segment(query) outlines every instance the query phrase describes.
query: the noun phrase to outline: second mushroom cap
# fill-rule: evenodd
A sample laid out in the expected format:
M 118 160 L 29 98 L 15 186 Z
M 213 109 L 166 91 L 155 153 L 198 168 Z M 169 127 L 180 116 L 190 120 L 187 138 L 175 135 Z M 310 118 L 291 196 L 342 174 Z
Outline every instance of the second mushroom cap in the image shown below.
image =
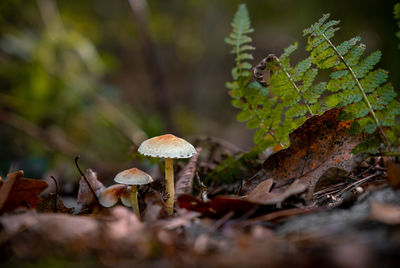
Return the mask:
M 175 136 L 171 134 L 167 134 L 165 135 L 157 136 L 147 140 L 143 142 L 140 146 L 138 150 L 141 154 L 148 156 L 162 158 L 189 158 L 197 153 L 194 147 L 190 143 L 183 139 Z
M 130 185 L 142 185 L 150 183 L 153 181 L 152 177 L 148 174 L 141 170 L 136 168 L 130 168 L 132 169 L 125 170 L 119 173 L 115 176 L 114 181 L 118 183 Z

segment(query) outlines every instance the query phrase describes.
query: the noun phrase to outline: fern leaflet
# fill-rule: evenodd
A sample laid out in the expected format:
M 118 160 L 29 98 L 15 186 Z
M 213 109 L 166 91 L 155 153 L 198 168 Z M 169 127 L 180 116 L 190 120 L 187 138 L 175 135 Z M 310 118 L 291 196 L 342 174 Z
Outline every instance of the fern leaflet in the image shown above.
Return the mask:
M 332 43 L 331 39 L 339 28 L 335 28 L 341 21 L 333 20 L 328 21 L 329 14 L 325 14 L 319 21 L 304 31 L 304 35 L 308 35 L 308 41 L 307 50 L 311 52 L 312 61 L 318 68 L 325 69 L 332 69 L 331 78 L 327 85 L 327 89 L 333 93 L 326 99 L 326 103 L 329 108 L 338 107 L 344 107 L 343 119 L 351 120 L 355 120 L 351 129 L 355 133 L 367 133 L 372 134 L 377 128 L 387 148 L 391 147 L 390 142 L 385 133 L 383 127 L 392 127 L 394 124 L 394 117 L 400 113 L 400 105 L 395 99 L 396 94 L 391 84 L 387 83 L 388 73 L 381 69 L 372 70 L 379 61 L 382 55 L 379 51 L 372 53 L 361 61 L 360 59 L 365 50 L 365 45 L 359 43 L 361 39 L 360 37 L 355 37 L 336 46 Z M 376 144 L 366 140 L 369 145 Z M 363 146 L 366 144 L 360 144 L 360 148 Z
M 237 117 L 238 121 L 247 121 L 247 127 L 251 129 L 257 128 L 254 137 L 255 143 L 262 149 L 279 144 L 283 147 L 288 146 L 288 137 L 290 132 L 298 127 L 309 117 L 315 114 L 320 114 L 329 108 L 342 108 L 341 120 L 353 120 L 350 131 L 355 134 L 366 133 L 370 137 L 354 149 L 354 153 L 361 152 L 374 153 L 378 151 L 381 140 L 385 143 L 387 148 L 391 150 L 391 142 L 395 141 L 396 132 L 395 123 L 395 117 L 400 114 L 400 103 L 395 99 L 396 95 L 392 85 L 388 82 L 388 72 L 382 69 L 375 69 L 375 65 L 381 60 L 381 51 L 374 52 L 363 58 L 366 47 L 357 36 L 336 46 L 331 41 L 338 29 L 339 20 L 329 20 L 329 14 L 324 15 L 320 20 L 304 31 L 304 35 L 308 35 L 306 50 L 310 53 L 308 57 L 300 61 L 293 67 L 290 62 L 290 56 L 298 47 L 297 43 L 288 47 L 280 57 L 271 54 L 260 62 L 252 71 L 257 82 L 252 82 L 251 71 L 252 66 L 248 61 L 254 59 L 249 51 L 255 49 L 250 44 L 252 39 L 247 35 L 253 31 L 245 5 L 240 5 L 232 23 L 233 32 L 225 41 L 233 47 L 232 51 L 236 56 L 236 66 L 232 71 L 233 81 L 226 84 L 230 91 L 233 106 L 241 109 Z M 325 68 L 330 74 L 330 79 L 326 82 L 315 82 L 319 71 Z
M 232 71 L 233 81 L 226 83 L 226 87 L 230 90 L 229 92 L 232 98 L 232 105 L 241 110 L 237 116 L 237 120 L 243 122 L 247 122 L 247 127 L 251 129 L 258 128 L 254 136 L 254 141 L 261 150 L 282 142 L 274 133 L 277 123 L 278 118 L 274 115 L 273 108 L 277 100 L 267 98 L 268 92 L 267 88 L 261 86 L 255 82 L 251 82 L 252 78 L 251 70 L 252 66 L 248 61 L 254 59 L 250 51 L 256 49 L 249 44 L 253 41 L 249 35 L 253 30 L 250 25 L 250 21 L 246 6 L 241 3 L 232 21 L 232 31 L 229 37 L 225 38 L 225 42 L 232 46 L 231 53 L 236 55 L 235 61 L 236 65 Z

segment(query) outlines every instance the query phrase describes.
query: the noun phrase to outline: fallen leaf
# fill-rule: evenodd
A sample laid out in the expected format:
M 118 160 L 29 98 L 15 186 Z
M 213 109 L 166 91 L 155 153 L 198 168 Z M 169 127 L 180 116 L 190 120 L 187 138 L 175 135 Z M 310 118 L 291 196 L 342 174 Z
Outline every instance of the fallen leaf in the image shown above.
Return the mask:
M 89 208 L 93 206 L 99 205 L 97 201 L 100 196 L 102 192 L 105 188 L 103 184 L 97 179 L 97 175 L 93 170 L 89 169 L 86 172 L 85 176 L 90 184 L 90 186 L 88 185 L 86 181 L 83 177 L 80 179 L 77 199 L 77 203 L 81 205 L 82 205 L 82 209 L 87 208 Z M 92 195 L 94 190 L 96 196 Z
M 396 225 L 400 224 L 400 207 L 395 205 L 389 204 L 385 204 L 374 202 L 372 203 L 371 204 L 370 213 L 368 218 L 372 220 L 380 221 L 381 222 L 390 225 Z
M 264 161 L 262 171 L 264 176 L 257 176 L 248 180 L 244 186 L 244 191 L 249 192 L 255 188 L 262 180 L 272 178 L 277 184 L 273 191 L 277 190 L 281 191 L 280 187 L 288 187 L 289 182 L 295 179 L 300 180 L 304 183 L 308 184 L 312 192 L 316 184 L 320 178 L 329 168 L 333 167 L 341 169 L 347 173 L 354 169 L 356 157 L 351 153 L 352 149 L 363 139 L 360 135 L 351 135 L 347 132 L 352 122 L 337 120 L 341 109 L 331 109 L 321 115 L 317 115 L 310 118 L 301 126 L 290 134 L 290 147 L 280 151 L 272 155 Z
M 336 183 L 347 175 L 348 172 L 340 168 L 334 167 L 332 167 L 327 169 L 319 179 L 315 186 L 314 191 L 315 192 L 325 188 Z
M 266 180 L 261 182 L 257 185 L 255 189 L 248 194 L 247 199 L 251 201 L 258 200 L 263 200 L 268 199 L 269 194 L 270 195 L 273 195 L 270 191 L 274 183 L 273 179 L 268 179 Z
M 239 217 L 244 215 L 251 216 L 257 213 L 260 208 L 273 210 L 274 208 L 270 206 L 263 205 L 248 201 L 248 200 L 231 197 L 216 197 L 206 203 L 192 196 L 188 195 L 182 195 L 178 197 L 177 203 L 179 207 L 184 208 L 188 210 L 195 211 L 200 213 L 204 216 L 212 218 L 219 218 L 229 213 L 233 212 L 232 217 Z
M 1 184 L 0 187 L 0 211 L 1 211 L 8 197 L 10 190 L 11 192 L 12 187 L 16 180 L 20 179 L 23 175 L 23 171 L 16 171 L 18 172 L 14 172 L 7 175 L 7 179 L 6 181 L 4 180 L 0 177 Z
M 387 160 L 389 161 L 385 161 L 387 170 L 387 179 L 389 183 L 390 186 L 395 190 L 400 188 L 400 163 L 397 163 L 391 160 Z
M 5 200 L 1 206 L 2 208 L 2 212 L 9 212 L 14 210 L 19 207 L 35 208 L 42 200 L 38 195 L 45 189 L 48 187 L 48 184 L 44 181 L 34 179 L 22 178 L 23 174 L 23 171 L 19 171 L 7 175 L 8 179 L 3 182 L 1 192 L 1 200 Z
M 299 180 L 295 180 L 290 186 L 286 188 L 281 192 L 270 192 L 273 182 L 272 178 L 262 182 L 251 192 L 249 194 L 247 198 L 251 202 L 268 205 L 269 204 L 276 204 L 281 203 L 289 197 L 303 192 L 307 189 L 308 185 L 304 183 Z
M 202 149 L 200 148 L 196 148 L 197 154 L 193 156 L 185 167 L 185 168 L 180 171 L 177 176 L 177 180 L 175 186 L 175 199 L 176 201 L 177 197 L 183 194 L 192 194 L 193 188 L 193 182 L 195 174 L 198 159 Z

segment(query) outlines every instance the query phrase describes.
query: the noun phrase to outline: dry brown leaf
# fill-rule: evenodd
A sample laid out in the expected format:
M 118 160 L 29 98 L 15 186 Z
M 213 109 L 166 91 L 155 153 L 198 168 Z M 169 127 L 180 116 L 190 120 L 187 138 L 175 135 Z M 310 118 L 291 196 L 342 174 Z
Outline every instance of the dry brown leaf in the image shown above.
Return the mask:
M 387 174 L 387 179 L 391 187 L 395 190 L 400 188 L 400 163 L 397 163 L 391 160 L 387 160 L 389 161 L 384 161 L 386 162 Z
M 31 208 L 35 208 L 42 200 L 38 195 L 45 189 L 49 186 L 45 181 L 25 178 L 21 178 L 23 175 L 23 171 L 18 171 L 7 175 L 7 180 L 3 182 L 0 193 L 1 199 L 0 205 L 2 212 L 9 212 L 14 210 L 19 207 Z
M 3 180 L 0 176 L 1 185 L 0 186 L 0 211 L 1 211 L 8 197 L 10 191 L 16 180 L 20 179 L 23 175 L 23 171 L 16 171 L 18 172 L 14 172 L 7 175 L 7 180 Z
M 243 189 L 248 192 L 252 190 L 263 180 L 271 178 L 278 184 L 273 191 L 281 191 L 280 186 L 286 187 L 291 180 L 297 179 L 309 185 L 310 189 L 312 190 L 322 175 L 331 167 L 339 168 L 349 173 L 354 167 L 355 157 L 351 152 L 354 147 L 362 140 L 361 136 L 350 135 L 348 132 L 351 122 L 337 121 L 341 109 L 332 109 L 321 115 L 314 116 L 309 119 L 301 126 L 290 134 L 290 147 L 280 151 L 267 158 L 263 164 L 263 170 L 264 176 L 258 176 L 247 181 Z
M 249 217 L 255 215 L 262 208 L 263 212 L 269 212 L 275 209 L 273 206 L 264 205 L 256 203 L 243 199 L 231 197 L 218 196 L 207 202 L 204 202 L 192 196 L 188 195 L 181 195 L 177 201 L 179 207 L 184 208 L 188 210 L 195 211 L 200 213 L 204 216 L 212 218 L 219 218 L 224 216 L 229 213 L 233 213 L 232 217 L 239 217 L 245 215 Z
M 90 208 L 88 207 L 99 205 L 96 200 L 100 197 L 101 193 L 105 188 L 103 184 L 97 179 L 97 175 L 93 170 L 89 169 L 88 168 L 85 175 L 90 184 L 90 187 L 86 182 L 86 181 L 83 177 L 80 179 L 77 199 L 77 203 L 82 205 L 82 208 Z M 96 195 L 96 197 L 95 198 L 91 189 L 92 188 Z
M 400 224 L 400 207 L 395 205 L 389 204 L 385 204 L 374 202 L 371 205 L 369 219 L 379 221 L 389 225 L 396 225 Z
M 257 200 L 261 200 L 260 201 L 268 199 L 270 195 L 275 195 L 272 193 L 270 193 L 270 191 L 274 183 L 275 182 L 271 179 L 266 179 L 268 180 L 263 181 L 257 185 L 255 189 L 248 194 L 247 199 L 251 201 Z
M 308 185 L 304 183 L 299 180 L 296 180 L 288 187 L 282 192 L 270 192 L 273 182 L 272 178 L 262 182 L 253 190 L 253 191 L 249 193 L 247 199 L 252 202 L 266 205 L 271 204 L 276 204 L 281 203 L 289 197 L 293 195 L 298 194 L 303 192 L 307 189 Z
M 197 154 L 193 156 L 185 167 L 185 168 L 180 171 L 177 176 L 177 180 L 175 186 L 175 200 L 177 199 L 179 195 L 184 194 L 192 194 L 193 188 L 193 181 L 195 174 L 198 159 L 202 149 L 200 148 L 196 148 Z

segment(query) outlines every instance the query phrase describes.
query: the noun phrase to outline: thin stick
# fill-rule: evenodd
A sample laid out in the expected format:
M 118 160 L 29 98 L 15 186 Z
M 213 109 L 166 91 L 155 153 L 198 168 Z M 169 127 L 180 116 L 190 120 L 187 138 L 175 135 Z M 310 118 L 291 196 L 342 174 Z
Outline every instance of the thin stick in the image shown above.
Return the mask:
M 90 183 L 84 174 L 81 170 L 79 166 L 78 161 L 80 157 L 78 156 L 76 156 L 75 160 L 75 164 L 79 172 L 86 182 L 91 190 L 98 204 L 100 204 L 99 200 L 95 192 Z
M 56 214 L 57 211 L 57 207 L 58 195 L 58 184 L 56 179 L 52 176 L 50 176 L 54 183 L 55 183 L 56 189 L 54 197 L 54 203 L 53 210 Z
M 349 185 L 337 193 L 338 194 L 333 195 L 334 198 L 336 198 L 342 194 L 349 189 L 355 186 L 356 185 L 361 184 L 373 178 L 382 174 L 383 174 L 382 172 L 378 172 L 374 174 L 364 178 L 364 179 L 359 180 Z

